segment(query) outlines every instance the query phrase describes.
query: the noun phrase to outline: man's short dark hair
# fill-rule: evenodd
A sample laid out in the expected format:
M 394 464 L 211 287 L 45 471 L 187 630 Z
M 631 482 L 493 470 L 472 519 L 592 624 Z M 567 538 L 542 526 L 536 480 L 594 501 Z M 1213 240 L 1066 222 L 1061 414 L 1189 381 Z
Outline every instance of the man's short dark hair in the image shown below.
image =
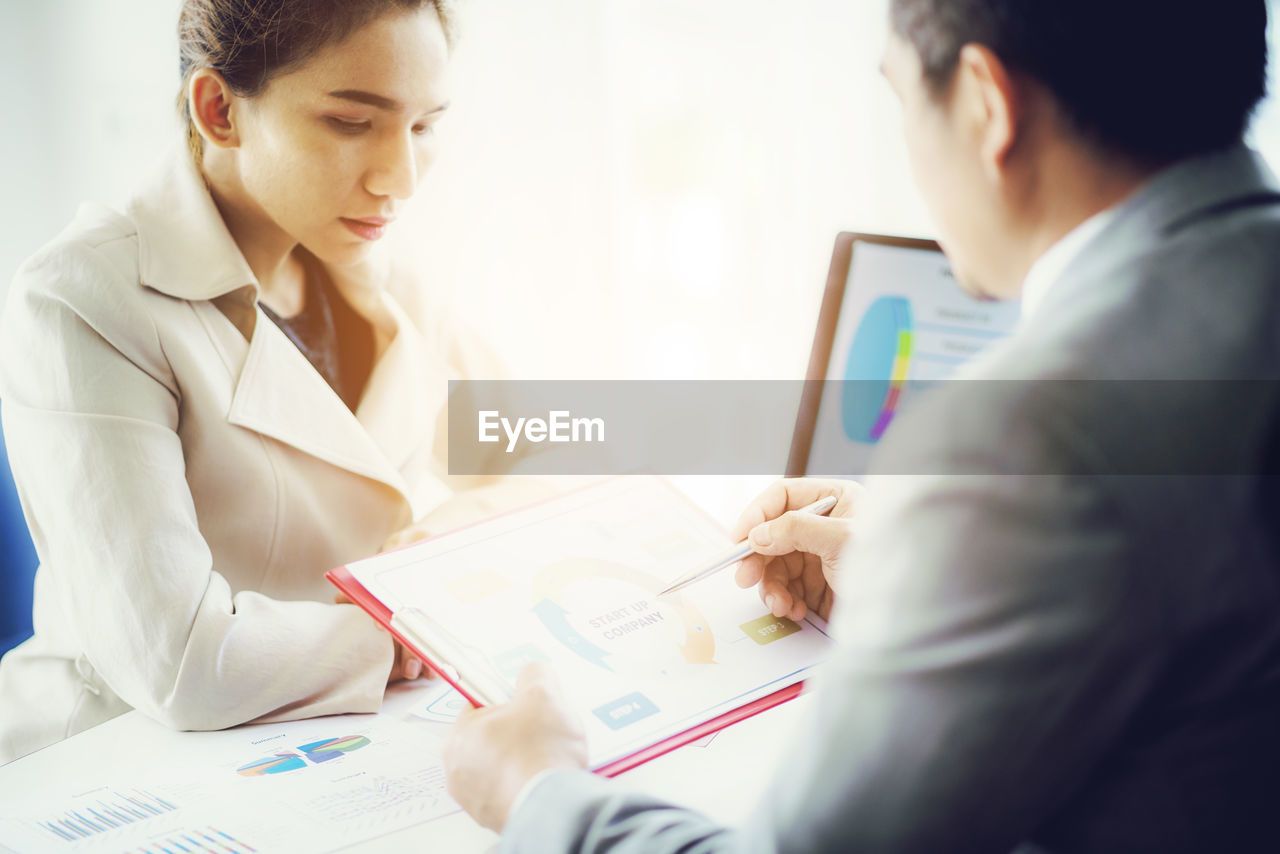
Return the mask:
M 915 47 L 922 60 L 926 82 L 936 93 L 944 92 L 953 77 L 962 47 L 973 42 L 988 47 L 1010 68 L 1038 80 L 1053 95 L 1082 138 L 1105 151 L 1148 164 L 1163 163 L 1225 147 L 1241 141 L 1253 111 L 1267 91 L 1267 0 L 1218 0 L 1208 3 L 1185 0 L 893 0 L 891 13 L 894 30 Z

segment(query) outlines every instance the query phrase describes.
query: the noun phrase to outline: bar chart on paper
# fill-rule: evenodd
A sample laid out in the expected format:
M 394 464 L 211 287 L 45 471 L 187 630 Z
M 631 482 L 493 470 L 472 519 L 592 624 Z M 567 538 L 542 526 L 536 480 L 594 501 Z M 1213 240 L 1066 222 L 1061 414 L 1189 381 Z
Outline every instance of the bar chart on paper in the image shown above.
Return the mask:
M 166 833 L 144 843 L 138 847 L 130 850 L 127 854 L 204 854 L 208 852 L 219 854 L 257 854 L 257 849 L 215 826 L 208 826 L 189 830 L 184 830 Z
M 70 854 L 85 852 L 109 852 L 113 854 L 206 854 L 256 854 L 264 849 L 260 838 L 250 842 L 241 830 L 231 828 L 222 820 L 199 817 L 201 797 L 182 797 L 182 787 L 165 786 L 157 788 L 105 788 L 85 792 L 71 798 L 57 811 L 43 811 L 38 802 L 28 805 L 28 809 L 0 817 L 0 851 L 63 852 Z M 268 840 L 279 844 L 282 834 L 262 834 Z
M 98 797 L 91 798 L 60 814 L 39 819 L 38 824 L 47 831 L 52 839 L 60 839 L 68 842 L 87 838 L 175 811 L 179 807 L 160 795 L 145 791 L 134 790 L 121 792 L 109 791 Z
M 278 722 L 207 733 L 159 733 L 160 748 L 135 763 L 114 762 L 128 779 L 101 778 L 102 784 L 83 787 L 36 787 L 21 799 L 5 798 L 0 804 L 0 852 L 55 852 L 69 854 L 252 854 L 263 851 L 331 851 L 458 812 L 448 795 L 438 750 L 445 729 L 409 715 L 411 694 L 389 695 L 381 715 Z

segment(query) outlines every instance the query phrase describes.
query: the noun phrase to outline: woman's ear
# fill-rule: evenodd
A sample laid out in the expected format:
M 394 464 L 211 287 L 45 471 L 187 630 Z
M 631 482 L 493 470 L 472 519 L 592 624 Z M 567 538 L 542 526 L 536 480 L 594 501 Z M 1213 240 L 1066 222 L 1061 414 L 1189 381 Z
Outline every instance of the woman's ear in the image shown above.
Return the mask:
M 998 181 L 1003 172 L 1008 158 L 1019 140 L 1024 108 L 1017 85 L 1003 62 L 989 49 L 981 45 L 969 44 L 962 48 L 957 73 L 959 85 L 954 89 L 967 100 L 967 113 L 977 137 L 977 146 L 984 172 L 992 179 Z
M 191 116 L 196 128 L 207 144 L 226 149 L 237 148 L 240 144 L 238 129 L 233 114 L 233 107 L 236 97 L 220 73 L 210 68 L 201 68 L 192 75 L 188 90 L 188 103 Z

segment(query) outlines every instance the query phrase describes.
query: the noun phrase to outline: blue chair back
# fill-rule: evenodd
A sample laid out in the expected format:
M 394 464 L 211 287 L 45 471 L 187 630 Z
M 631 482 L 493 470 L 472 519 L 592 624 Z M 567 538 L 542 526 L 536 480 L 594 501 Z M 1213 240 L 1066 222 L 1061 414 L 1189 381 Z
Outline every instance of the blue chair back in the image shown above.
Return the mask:
M 32 601 L 34 576 L 38 563 L 38 559 L 18 499 L 8 462 L 2 431 L 0 431 L 0 656 L 32 635 Z

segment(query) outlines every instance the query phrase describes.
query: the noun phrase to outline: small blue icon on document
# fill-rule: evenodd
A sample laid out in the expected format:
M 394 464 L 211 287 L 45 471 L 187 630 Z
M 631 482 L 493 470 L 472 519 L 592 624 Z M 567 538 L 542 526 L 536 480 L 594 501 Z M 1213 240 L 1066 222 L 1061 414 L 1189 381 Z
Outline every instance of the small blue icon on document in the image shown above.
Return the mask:
M 619 730 L 638 721 L 657 713 L 659 709 L 654 703 L 641 693 L 637 692 L 625 696 L 593 710 L 593 714 L 612 730 Z

